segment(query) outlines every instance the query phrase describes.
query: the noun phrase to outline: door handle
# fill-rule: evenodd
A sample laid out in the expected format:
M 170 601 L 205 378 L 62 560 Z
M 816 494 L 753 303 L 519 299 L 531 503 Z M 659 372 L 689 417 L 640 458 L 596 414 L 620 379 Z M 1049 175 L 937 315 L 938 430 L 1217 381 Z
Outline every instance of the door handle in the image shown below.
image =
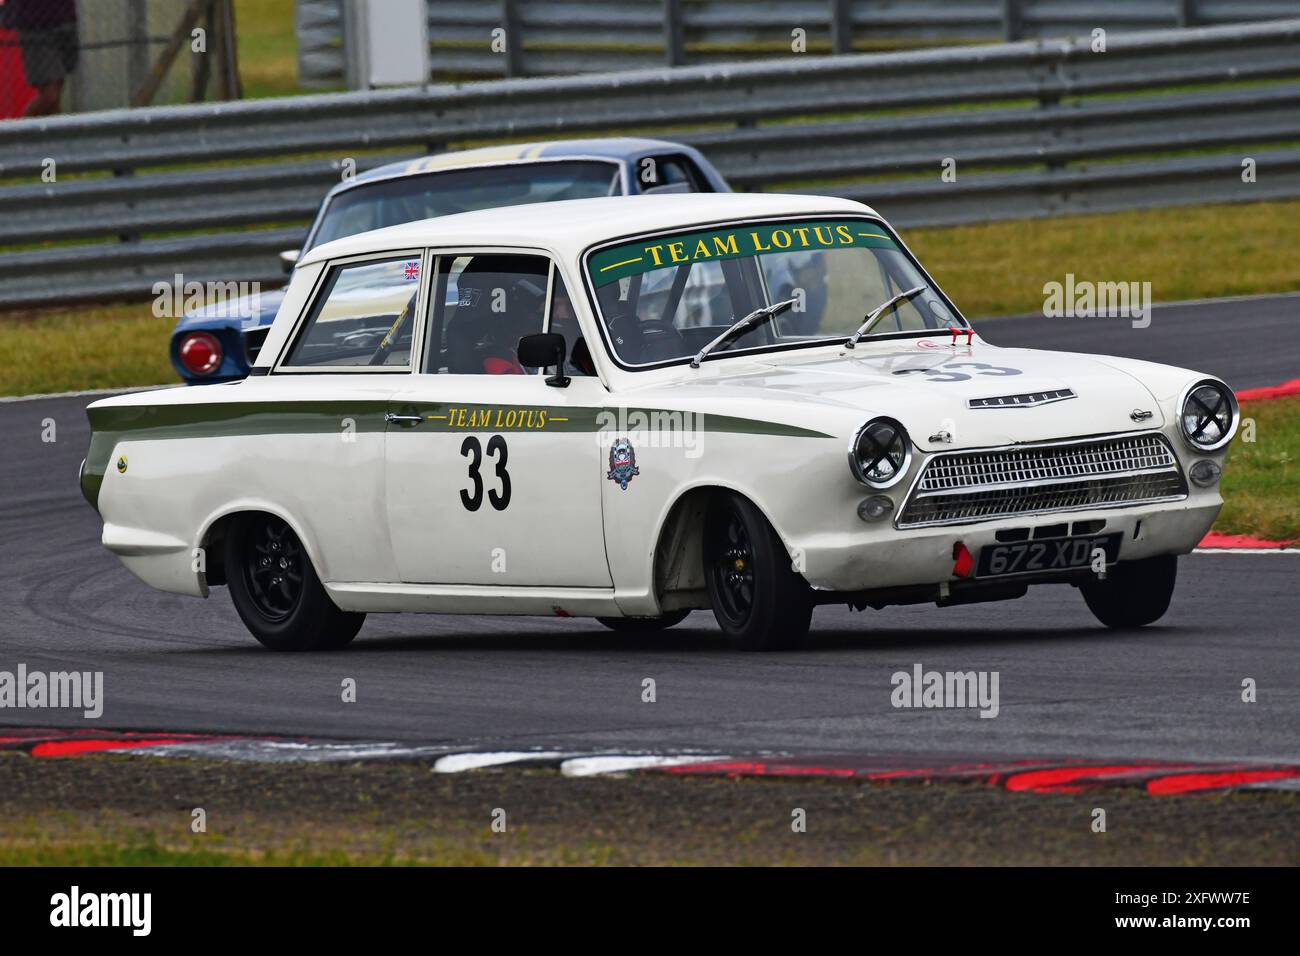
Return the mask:
M 385 412 L 385 422 L 391 424 L 395 423 L 406 424 L 419 424 L 424 420 L 422 416 L 418 415 L 401 415 L 391 412 Z

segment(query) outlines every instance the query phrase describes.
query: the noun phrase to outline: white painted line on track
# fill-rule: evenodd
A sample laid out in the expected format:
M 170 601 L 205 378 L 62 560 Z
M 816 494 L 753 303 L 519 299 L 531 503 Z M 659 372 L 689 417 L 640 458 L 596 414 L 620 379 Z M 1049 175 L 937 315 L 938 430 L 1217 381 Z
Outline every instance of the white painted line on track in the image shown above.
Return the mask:
M 1276 780 L 1262 781 L 1241 785 L 1232 789 L 1251 790 L 1268 790 L 1294 792 L 1300 792 L 1300 779 L 1294 778 L 1285 778 Z
M 502 752 L 477 752 L 450 754 L 439 758 L 431 769 L 436 773 L 456 773 L 534 760 L 558 760 L 575 757 L 575 753 L 560 751 L 506 751 Z
M 445 753 L 447 748 L 435 746 L 411 746 L 388 742 L 349 744 L 306 743 L 249 739 L 222 740 L 183 742 L 144 747 L 129 747 L 108 751 L 140 757 L 181 757 L 267 763 L 324 763 L 395 759 L 417 759 Z
M 1218 555 L 1231 554 L 1254 555 L 1300 555 L 1300 549 L 1296 548 L 1195 548 L 1192 553 Z
M 567 760 L 561 764 L 561 772 L 564 777 L 582 777 L 618 773 L 649 768 L 678 766 L 730 759 L 725 755 L 643 755 L 604 755 L 583 757 Z

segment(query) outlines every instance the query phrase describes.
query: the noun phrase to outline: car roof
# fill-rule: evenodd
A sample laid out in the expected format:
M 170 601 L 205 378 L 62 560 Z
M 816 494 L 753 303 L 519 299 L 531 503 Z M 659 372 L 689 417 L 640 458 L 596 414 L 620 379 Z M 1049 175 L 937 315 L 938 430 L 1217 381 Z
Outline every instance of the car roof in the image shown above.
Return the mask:
M 302 259 L 303 264 L 378 251 L 441 245 L 514 245 L 547 249 L 563 256 L 575 256 L 594 243 L 626 236 L 734 220 L 783 216 L 812 216 L 824 214 L 877 215 L 870 207 L 854 201 L 823 196 L 740 193 L 699 193 L 608 197 L 497 207 L 413 222 L 346 237 L 313 248 Z
M 475 167 L 503 163 L 551 161 L 569 159 L 595 158 L 622 161 L 636 160 L 647 154 L 688 149 L 680 144 L 655 139 L 631 137 L 605 137 L 601 138 L 557 140 L 495 146 L 447 152 L 387 164 L 358 175 L 334 188 L 335 193 L 378 180 L 396 178 L 464 167 Z

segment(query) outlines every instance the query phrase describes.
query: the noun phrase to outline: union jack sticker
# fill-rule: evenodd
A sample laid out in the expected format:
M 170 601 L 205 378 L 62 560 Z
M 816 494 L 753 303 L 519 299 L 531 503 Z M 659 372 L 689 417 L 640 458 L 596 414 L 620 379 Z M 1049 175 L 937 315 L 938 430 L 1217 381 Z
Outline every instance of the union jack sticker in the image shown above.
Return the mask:
M 404 271 L 404 276 L 407 281 L 414 281 L 419 278 L 420 264 L 418 260 L 413 260 L 405 262 Z

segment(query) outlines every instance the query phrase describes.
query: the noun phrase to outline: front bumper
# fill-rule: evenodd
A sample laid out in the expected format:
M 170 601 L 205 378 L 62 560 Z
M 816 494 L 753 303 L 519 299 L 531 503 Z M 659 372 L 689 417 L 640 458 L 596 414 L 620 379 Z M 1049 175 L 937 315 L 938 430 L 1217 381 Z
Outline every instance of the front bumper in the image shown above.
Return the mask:
M 1122 508 L 1091 509 L 1030 516 L 1001 518 L 977 524 L 899 530 L 886 526 L 876 528 L 866 525 L 800 543 L 804 558 L 804 577 L 816 590 L 842 592 L 943 583 L 958 580 L 954 573 L 954 545 L 963 543 L 976 559 L 982 547 L 997 543 L 997 532 L 1010 529 L 1031 529 L 1090 521 L 1105 522 L 1098 534 L 1122 533 L 1119 555 L 1120 562 L 1168 554 L 1188 554 L 1208 532 L 1223 505 L 1219 494 L 1202 492 L 1184 500 Z

